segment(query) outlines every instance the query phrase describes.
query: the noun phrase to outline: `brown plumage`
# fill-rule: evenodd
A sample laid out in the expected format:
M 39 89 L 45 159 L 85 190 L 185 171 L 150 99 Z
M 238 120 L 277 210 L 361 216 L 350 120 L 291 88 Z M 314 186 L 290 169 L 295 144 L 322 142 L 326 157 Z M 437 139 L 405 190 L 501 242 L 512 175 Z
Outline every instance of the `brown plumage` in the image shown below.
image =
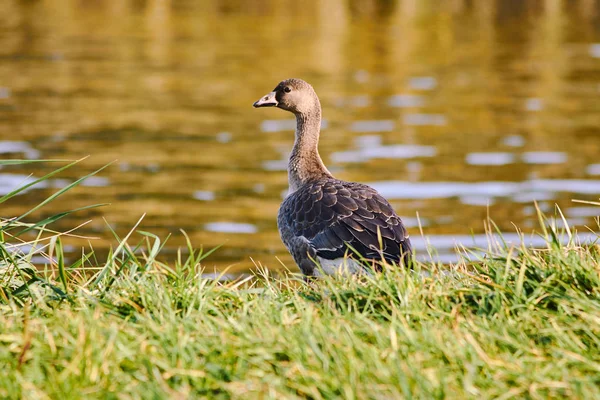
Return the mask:
M 405 227 L 389 203 L 371 187 L 358 183 L 342 181 L 334 178 L 324 165 L 318 153 L 318 143 L 321 119 L 321 106 L 317 95 L 309 84 L 299 79 L 288 79 L 280 83 L 273 91 L 254 103 L 254 107 L 274 106 L 294 113 L 297 121 L 294 146 L 289 160 L 288 173 L 290 192 L 279 209 L 278 226 L 282 240 L 305 275 L 317 275 L 322 271 L 335 274 L 345 255 L 358 261 L 349 266 L 350 272 L 359 272 L 363 265 L 384 260 L 390 263 L 409 263 L 412 249 Z M 318 263 L 323 269 L 317 268 Z

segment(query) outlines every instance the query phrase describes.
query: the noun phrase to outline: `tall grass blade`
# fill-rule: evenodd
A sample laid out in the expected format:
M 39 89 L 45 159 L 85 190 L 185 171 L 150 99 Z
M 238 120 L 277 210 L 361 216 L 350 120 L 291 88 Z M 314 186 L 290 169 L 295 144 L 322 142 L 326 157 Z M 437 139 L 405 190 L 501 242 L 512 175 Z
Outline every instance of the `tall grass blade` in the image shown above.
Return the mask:
M 98 204 L 90 205 L 58 213 L 30 225 L 26 228 L 14 235 L 19 236 L 24 234 L 32 230 L 49 225 L 71 214 L 81 211 L 97 208 L 105 206 L 110 205 L 110 203 L 100 203 Z
M 129 238 L 137 228 L 144 218 L 146 214 L 143 214 L 133 227 L 128 233 L 119 243 L 116 250 L 112 254 L 107 261 L 102 269 L 97 275 L 93 281 L 92 286 L 97 286 L 112 267 L 116 258 L 121 251 L 127 248 L 127 241 Z M 116 233 L 111 229 L 112 233 L 116 235 Z
M 71 160 L 55 159 L 37 159 L 33 160 L 19 159 L 12 159 L 10 160 L 0 160 L 0 166 L 20 165 L 27 164 L 37 163 L 52 162 L 68 162 Z
M 79 185 L 82 182 L 88 178 L 95 175 L 103 170 L 112 164 L 112 163 L 107 164 L 93 172 L 84 176 L 84 177 L 78 179 L 50 196 L 39 204 L 17 218 L 10 222 L 15 222 L 19 221 L 57 198 L 74 187 Z M 75 164 L 75 163 L 68 165 L 71 166 Z M 3 201 L 0 199 L 0 203 Z
M 58 273 L 59 277 L 64 289 L 65 293 L 69 293 L 68 286 L 68 282 L 67 284 L 68 279 L 67 274 L 65 269 L 64 258 L 64 253 L 62 243 L 60 237 L 56 237 L 56 241 L 54 246 L 54 250 L 56 254 L 57 259 Z
M 20 193 L 37 184 L 44 181 L 61 172 L 75 165 L 86 158 L 82 158 L 82 159 L 74 161 L 47 174 L 42 177 L 35 180 L 27 184 L 20 186 L 14 190 L 1 197 L 0 198 L 0 204 Z

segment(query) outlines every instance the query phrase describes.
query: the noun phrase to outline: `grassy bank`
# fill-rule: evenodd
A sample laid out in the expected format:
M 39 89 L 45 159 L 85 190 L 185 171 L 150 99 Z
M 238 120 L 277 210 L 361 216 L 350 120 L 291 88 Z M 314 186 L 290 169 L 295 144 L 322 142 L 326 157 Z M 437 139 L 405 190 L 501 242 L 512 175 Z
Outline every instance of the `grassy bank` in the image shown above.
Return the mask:
M 59 235 L 42 228 L 47 224 L 24 224 L 19 221 L 4 221 L 2 228 L 0 275 L 0 398 L 183 398 L 393 398 L 600 398 L 600 256 L 598 246 L 561 245 L 554 230 L 543 231 L 548 247 L 537 250 L 525 247 L 490 249 L 484 259 L 467 267 L 463 262 L 451 269 L 417 263 L 415 271 L 392 269 L 373 277 L 345 279 L 326 278 L 310 285 L 293 275 L 271 277 L 266 270 L 238 282 L 222 283 L 201 277 L 202 253 L 189 246 L 177 262 L 167 266 L 155 260 L 163 243 L 148 233 L 143 243 L 128 244 L 129 238 L 119 239 L 108 260 L 80 259 L 66 264 Z M 33 256 L 48 260 L 44 271 Z M 25 240 L 31 246 L 15 248 L 15 244 Z

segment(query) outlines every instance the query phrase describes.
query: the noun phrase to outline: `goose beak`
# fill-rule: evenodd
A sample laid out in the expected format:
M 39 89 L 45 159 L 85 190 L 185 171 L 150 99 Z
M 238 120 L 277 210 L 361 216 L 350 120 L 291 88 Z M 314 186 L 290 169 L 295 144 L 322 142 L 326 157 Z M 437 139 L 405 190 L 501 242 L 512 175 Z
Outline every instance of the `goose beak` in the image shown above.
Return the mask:
M 257 108 L 262 107 L 273 107 L 278 105 L 278 101 L 276 99 L 276 94 L 275 92 L 271 92 L 264 96 L 253 104 L 253 107 Z

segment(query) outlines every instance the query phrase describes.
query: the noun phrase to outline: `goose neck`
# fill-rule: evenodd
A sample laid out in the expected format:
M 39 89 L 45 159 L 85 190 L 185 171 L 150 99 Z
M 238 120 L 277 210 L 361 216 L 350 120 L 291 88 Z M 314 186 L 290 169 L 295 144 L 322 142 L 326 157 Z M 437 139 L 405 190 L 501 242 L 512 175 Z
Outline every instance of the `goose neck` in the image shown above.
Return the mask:
M 289 160 L 288 171 L 288 179 L 291 193 L 295 191 L 304 184 L 331 175 L 323 163 L 318 151 L 318 146 L 321 122 L 321 116 L 320 109 L 307 113 L 300 113 L 296 114 L 296 122 L 295 143 Z

